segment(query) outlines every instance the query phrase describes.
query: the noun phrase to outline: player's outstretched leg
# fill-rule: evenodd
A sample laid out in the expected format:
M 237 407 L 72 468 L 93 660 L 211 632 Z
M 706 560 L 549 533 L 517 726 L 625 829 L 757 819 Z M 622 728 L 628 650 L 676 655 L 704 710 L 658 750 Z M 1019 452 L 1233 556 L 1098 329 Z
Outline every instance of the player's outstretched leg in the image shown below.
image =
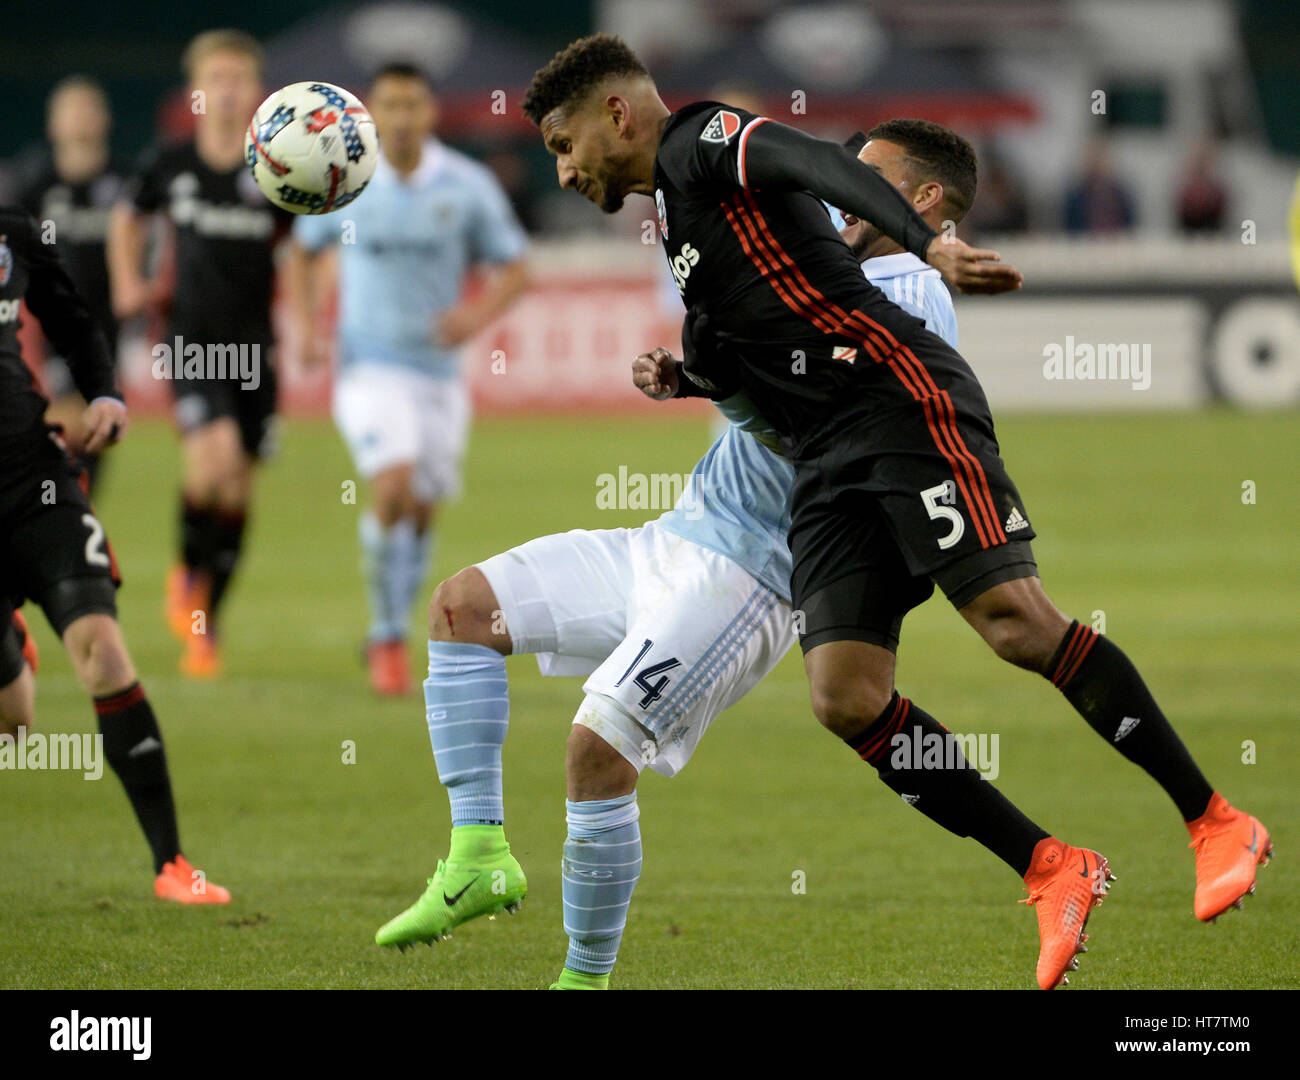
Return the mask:
M 91 693 L 102 736 L 105 757 L 122 784 L 151 849 L 156 877 L 154 890 L 157 897 L 182 903 L 229 903 L 231 894 L 194 868 L 182 854 L 170 780 L 161 733 L 150 704 L 136 675 L 116 621 L 111 615 L 96 613 L 75 618 L 64 631 L 63 639 L 79 681 Z
M 561 866 L 564 929 L 570 940 L 565 965 L 551 990 L 607 990 L 625 926 L 631 898 L 640 874 L 642 852 L 636 796 L 637 771 L 620 753 L 583 723 L 574 723 L 568 741 L 566 757 L 569 796 L 566 805 L 567 834 Z M 580 718 L 601 705 L 589 696 L 578 714 Z
M 499 605 L 481 572 L 471 567 L 438 586 L 430 606 L 429 675 L 425 683 L 426 717 L 439 777 L 449 793 L 452 825 L 450 849 L 418 901 L 377 930 L 375 943 L 404 949 L 418 942 L 431 943 L 449 936 L 452 928 L 475 917 L 518 910 L 527 892 L 527 879 L 505 840 L 501 751 L 508 729 L 508 685 L 504 659 L 510 648 L 510 635 L 492 624 Z
M 960 611 L 1004 660 L 1045 675 L 1093 729 L 1126 758 L 1146 771 L 1172 797 L 1189 831 L 1196 856 L 1197 885 L 1193 910 L 1199 919 L 1212 920 L 1254 892 L 1256 867 L 1267 863 L 1272 851 L 1268 830 L 1257 819 L 1233 807 L 1212 788 L 1161 711 L 1134 665 L 1117 645 L 1088 626 L 1069 620 L 1052 605 L 1036 576 L 994 585 Z
M 1092 908 L 1102 901 L 1111 879 L 1108 861 L 1095 850 L 1072 847 L 1053 837 L 1027 817 L 973 767 L 946 728 L 893 689 L 894 655 L 888 648 L 859 641 L 839 641 L 815 646 L 804 656 L 812 690 L 813 709 L 819 720 L 876 769 L 881 780 L 913 807 L 957 836 L 974 838 L 1009 865 L 1022 877 L 1038 917 L 1041 947 L 1035 977 L 1044 990 L 1068 983 L 1068 972 L 1077 968 L 1076 954 L 1083 951 L 1084 930 Z M 912 751 L 918 741 L 921 746 L 943 746 L 940 767 L 934 767 L 932 756 Z

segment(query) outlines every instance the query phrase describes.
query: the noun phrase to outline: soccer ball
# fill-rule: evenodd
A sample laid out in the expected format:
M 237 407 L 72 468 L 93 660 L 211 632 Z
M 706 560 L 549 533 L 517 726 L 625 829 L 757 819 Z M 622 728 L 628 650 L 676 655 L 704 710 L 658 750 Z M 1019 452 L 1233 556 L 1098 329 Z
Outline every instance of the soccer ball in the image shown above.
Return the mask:
M 324 82 L 297 82 L 274 92 L 256 109 L 245 136 L 245 159 L 260 190 L 276 205 L 295 214 L 324 214 L 344 207 L 361 194 L 373 174 L 380 154 L 374 122 L 360 100 L 344 89 Z

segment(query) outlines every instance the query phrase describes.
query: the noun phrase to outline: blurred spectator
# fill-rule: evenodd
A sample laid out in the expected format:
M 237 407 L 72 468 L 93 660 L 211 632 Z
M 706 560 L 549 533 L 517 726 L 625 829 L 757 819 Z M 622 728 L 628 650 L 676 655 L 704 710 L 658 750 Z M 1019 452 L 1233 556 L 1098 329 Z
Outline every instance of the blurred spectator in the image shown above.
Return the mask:
M 973 234 L 996 233 L 1019 233 L 1028 230 L 1028 211 L 1026 198 L 1020 185 L 1007 168 L 1000 154 L 991 148 L 986 148 L 979 158 L 979 178 L 976 199 L 964 223 Z
M 1065 229 L 1071 233 L 1114 233 L 1131 229 L 1135 219 L 1133 198 L 1128 189 L 1114 173 L 1108 148 L 1105 142 L 1099 139 L 1090 143 L 1084 159 L 1082 175 L 1067 191 L 1064 209 Z
M 1225 221 L 1229 199 L 1227 187 L 1218 170 L 1218 154 L 1213 144 L 1207 141 L 1196 146 L 1187 162 L 1178 188 L 1177 209 L 1179 225 L 1183 231 L 1191 233 L 1220 231 Z

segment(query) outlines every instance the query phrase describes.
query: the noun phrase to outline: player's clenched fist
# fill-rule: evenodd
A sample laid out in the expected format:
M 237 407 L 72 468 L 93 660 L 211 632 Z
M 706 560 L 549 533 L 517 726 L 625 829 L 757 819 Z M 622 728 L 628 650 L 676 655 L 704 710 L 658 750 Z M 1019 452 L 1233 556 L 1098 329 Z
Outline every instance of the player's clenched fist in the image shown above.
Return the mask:
M 977 249 L 954 237 L 941 235 L 932 240 L 926 252 L 926 261 L 941 272 L 943 278 L 963 293 L 997 293 L 1020 289 L 1023 276 L 1015 268 L 1001 263 L 999 254 L 991 250 Z
M 678 389 L 677 361 L 667 349 L 659 347 L 647 353 L 639 355 L 632 363 L 633 384 L 647 396 L 655 400 L 664 400 L 675 396 Z
M 107 446 L 120 440 L 127 426 L 127 410 L 122 403 L 112 398 L 100 398 L 91 403 L 83 413 L 84 448 L 91 453 L 100 451 Z

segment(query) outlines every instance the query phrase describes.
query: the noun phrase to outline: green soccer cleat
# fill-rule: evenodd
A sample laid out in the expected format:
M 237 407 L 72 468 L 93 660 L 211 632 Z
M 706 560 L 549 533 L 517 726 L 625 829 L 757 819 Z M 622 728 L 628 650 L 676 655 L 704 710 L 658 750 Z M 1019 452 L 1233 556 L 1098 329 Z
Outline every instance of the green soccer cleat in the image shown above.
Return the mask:
M 480 916 L 492 917 L 503 911 L 512 914 L 519 910 L 527 892 L 527 881 L 521 867 L 503 840 L 491 852 L 465 853 L 455 841 L 447 861 L 440 860 L 424 894 L 412 905 L 380 928 L 374 937 L 377 944 L 402 950 L 421 942 L 428 944 L 449 937 L 452 928 Z
M 556 982 L 550 985 L 549 990 L 609 990 L 609 974 L 598 975 L 574 971 L 565 966 Z

